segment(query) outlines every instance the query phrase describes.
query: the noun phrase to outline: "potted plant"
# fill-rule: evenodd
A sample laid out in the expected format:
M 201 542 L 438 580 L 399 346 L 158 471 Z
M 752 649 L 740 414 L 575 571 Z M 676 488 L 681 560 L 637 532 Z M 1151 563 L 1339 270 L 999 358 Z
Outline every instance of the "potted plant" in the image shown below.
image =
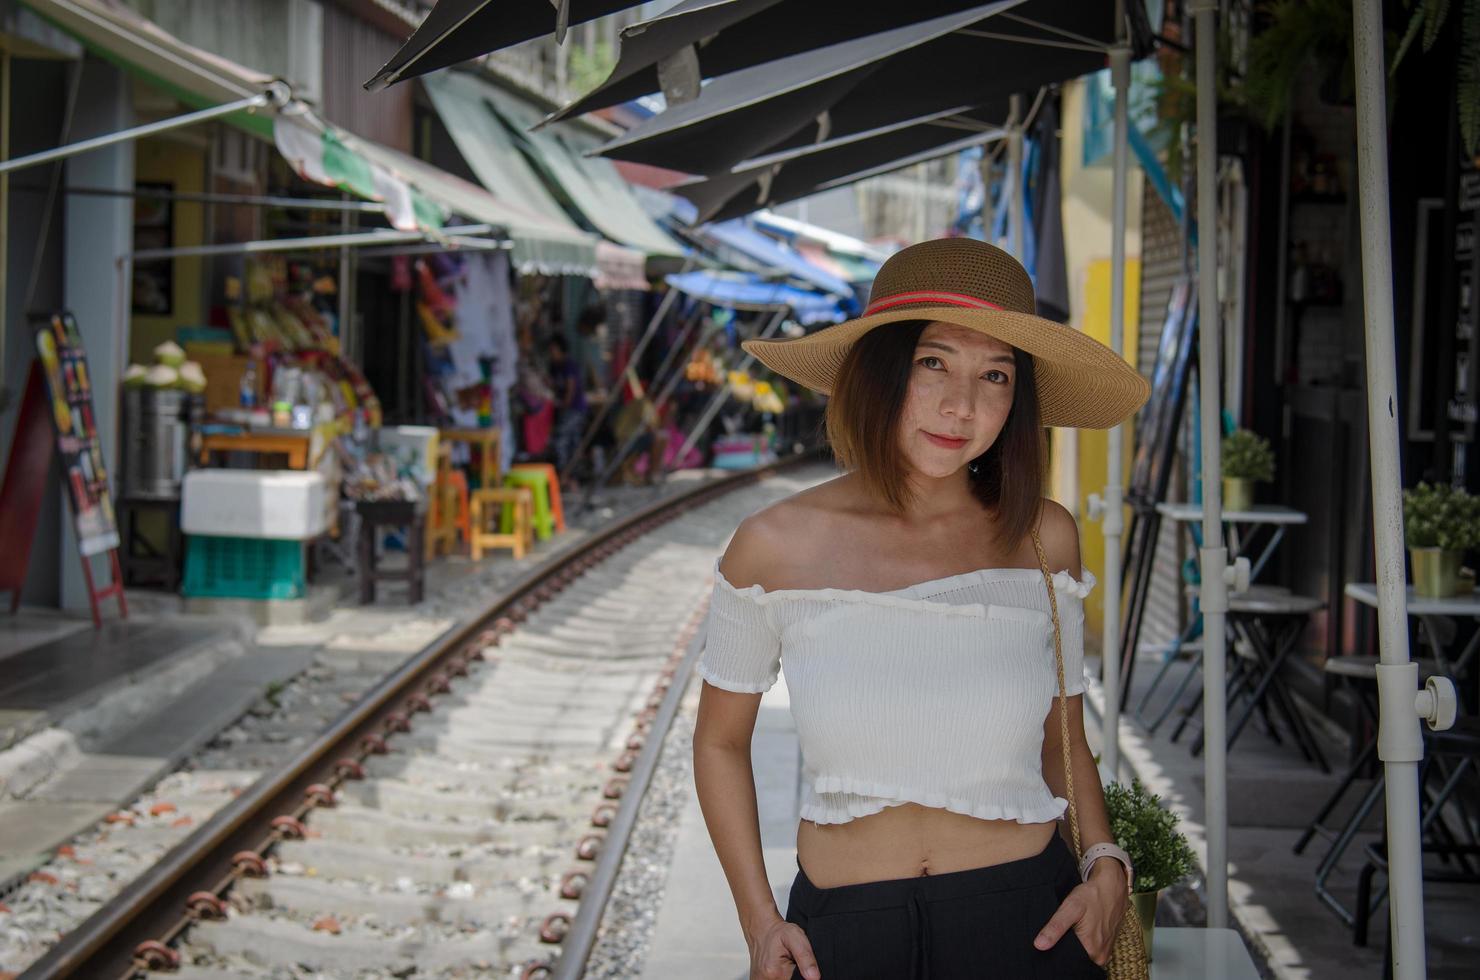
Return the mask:
M 1160 891 L 1177 883 L 1197 870 L 1196 858 L 1185 836 L 1175 828 L 1180 818 L 1163 806 L 1159 797 L 1151 793 L 1136 779 L 1128 786 L 1112 781 L 1103 788 L 1112 836 L 1127 851 L 1134 869 L 1131 899 L 1142 928 L 1149 961 L 1153 947 L 1153 929 L 1157 900 Z
M 1222 441 L 1222 465 L 1223 507 L 1229 511 L 1248 511 L 1253 505 L 1253 482 L 1271 482 L 1274 477 L 1274 455 L 1269 442 L 1250 430 L 1239 428 Z
M 1421 595 L 1440 598 L 1455 595 L 1459 590 L 1459 569 L 1464 550 L 1480 544 L 1480 499 L 1450 485 L 1421 482 L 1415 488 L 1404 491 L 1404 517 L 1405 537 L 1411 557 L 1414 589 Z

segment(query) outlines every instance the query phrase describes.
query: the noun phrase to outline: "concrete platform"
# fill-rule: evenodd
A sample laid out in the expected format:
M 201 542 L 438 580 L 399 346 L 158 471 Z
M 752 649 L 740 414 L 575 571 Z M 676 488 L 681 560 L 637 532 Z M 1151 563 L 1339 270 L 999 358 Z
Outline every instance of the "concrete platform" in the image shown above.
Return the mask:
M 678 831 L 669 880 L 642 975 L 645 980 L 667 980 L 674 977 L 702 977 L 708 980 L 745 980 L 749 975 L 749 957 L 729 888 L 709 837 L 692 783 Z M 791 714 L 788 690 L 783 676 L 762 698 L 752 744 L 752 764 L 756 777 L 761 839 L 768 877 L 779 911 L 786 912 L 791 884 L 797 871 L 795 842 L 800 800 L 800 750 Z M 696 699 L 702 682 L 696 675 L 687 696 Z
M 119 688 L 144 682 L 155 674 L 222 643 L 247 640 L 251 633 L 233 619 L 167 616 L 136 616 L 126 620 L 105 621 L 101 629 L 93 629 L 90 620 L 46 612 L 24 611 L 15 618 L 1 616 L 0 641 L 0 750 L 7 749 L 22 739 L 101 702 Z

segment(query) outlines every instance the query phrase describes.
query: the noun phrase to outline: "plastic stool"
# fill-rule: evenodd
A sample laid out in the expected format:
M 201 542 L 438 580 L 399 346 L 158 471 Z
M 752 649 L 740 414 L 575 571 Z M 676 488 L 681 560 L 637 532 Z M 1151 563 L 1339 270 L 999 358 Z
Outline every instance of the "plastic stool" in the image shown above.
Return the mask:
M 550 508 L 553 519 L 555 531 L 562 533 L 566 530 L 561 499 L 561 493 L 558 476 L 558 472 L 555 466 L 547 463 L 521 463 L 510 466 L 510 472 L 520 471 L 529 472 L 541 472 L 546 474 L 548 478 Z
M 463 542 L 470 542 L 470 518 L 469 491 L 466 474 L 461 469 L 453 469 L 448 476 L 448 496 L 445 501 L 451 511 L 451 505 L 455 500 L 456 508 L 450 520 L 452 525 L 461 535 Z
M 547 540 L 553 535 L 553 522 L 551 511 L 550 479 L 546 472 L 535 470 L 511 470 L 504 475 L 504 486 L 515 488 L 523 487 L 528 489 L 533 497 L 533 524 L 536 535 L 541 540 Z M 505 506 L 501 520 L 500 527 L 501 532 L 508 533 L 512 525 L 511 507 Z
M 533 495 L 528 487 L 507 488 L 480 488 L 470 494 L 470 512 L 471 532 L 469 536 L 471 556 L 474 560 L 481 560 L 485 548 L 510 547 L 516 559 L 523 558 L 527 547 L 533 547 L 531 514 Z M 501 519 L 498 534 L 487 530 L 496 508 L 501 508 L 510 525 L 506 530 Z

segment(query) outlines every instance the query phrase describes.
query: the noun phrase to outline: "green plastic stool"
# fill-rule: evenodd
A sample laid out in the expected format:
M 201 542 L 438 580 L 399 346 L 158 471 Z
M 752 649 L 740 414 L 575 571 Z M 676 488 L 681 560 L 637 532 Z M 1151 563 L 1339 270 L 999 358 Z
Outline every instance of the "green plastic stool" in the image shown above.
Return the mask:
M 550 539 L 554 532 L 554 522 L 550 504 L 550 491 L 548 474 L 542 471 L 526 470 L 511 470 L 504 475 L 502 483 L 506 487 L 528 487 L 533 495 L 533 516 L 532 521 L 536 537 L 541 541 Z M 500 533 L 511 533 L 513 525 L 513 509 L 511 504 L 504 504 L 500 519 Z

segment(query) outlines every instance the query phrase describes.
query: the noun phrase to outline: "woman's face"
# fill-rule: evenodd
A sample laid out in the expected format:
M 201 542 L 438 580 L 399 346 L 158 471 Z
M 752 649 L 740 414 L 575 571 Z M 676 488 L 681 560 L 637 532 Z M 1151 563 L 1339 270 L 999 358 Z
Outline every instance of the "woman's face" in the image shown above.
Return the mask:
M 973 330 L 936 320 L 927 326 L 915 347 L 900 430 L 901 449 L 912 471 L 924 477 L 940 478 L 952 475 L 988 449 L 1002 431 L 1013 403 L 1017 371 L 1013 346 Z

